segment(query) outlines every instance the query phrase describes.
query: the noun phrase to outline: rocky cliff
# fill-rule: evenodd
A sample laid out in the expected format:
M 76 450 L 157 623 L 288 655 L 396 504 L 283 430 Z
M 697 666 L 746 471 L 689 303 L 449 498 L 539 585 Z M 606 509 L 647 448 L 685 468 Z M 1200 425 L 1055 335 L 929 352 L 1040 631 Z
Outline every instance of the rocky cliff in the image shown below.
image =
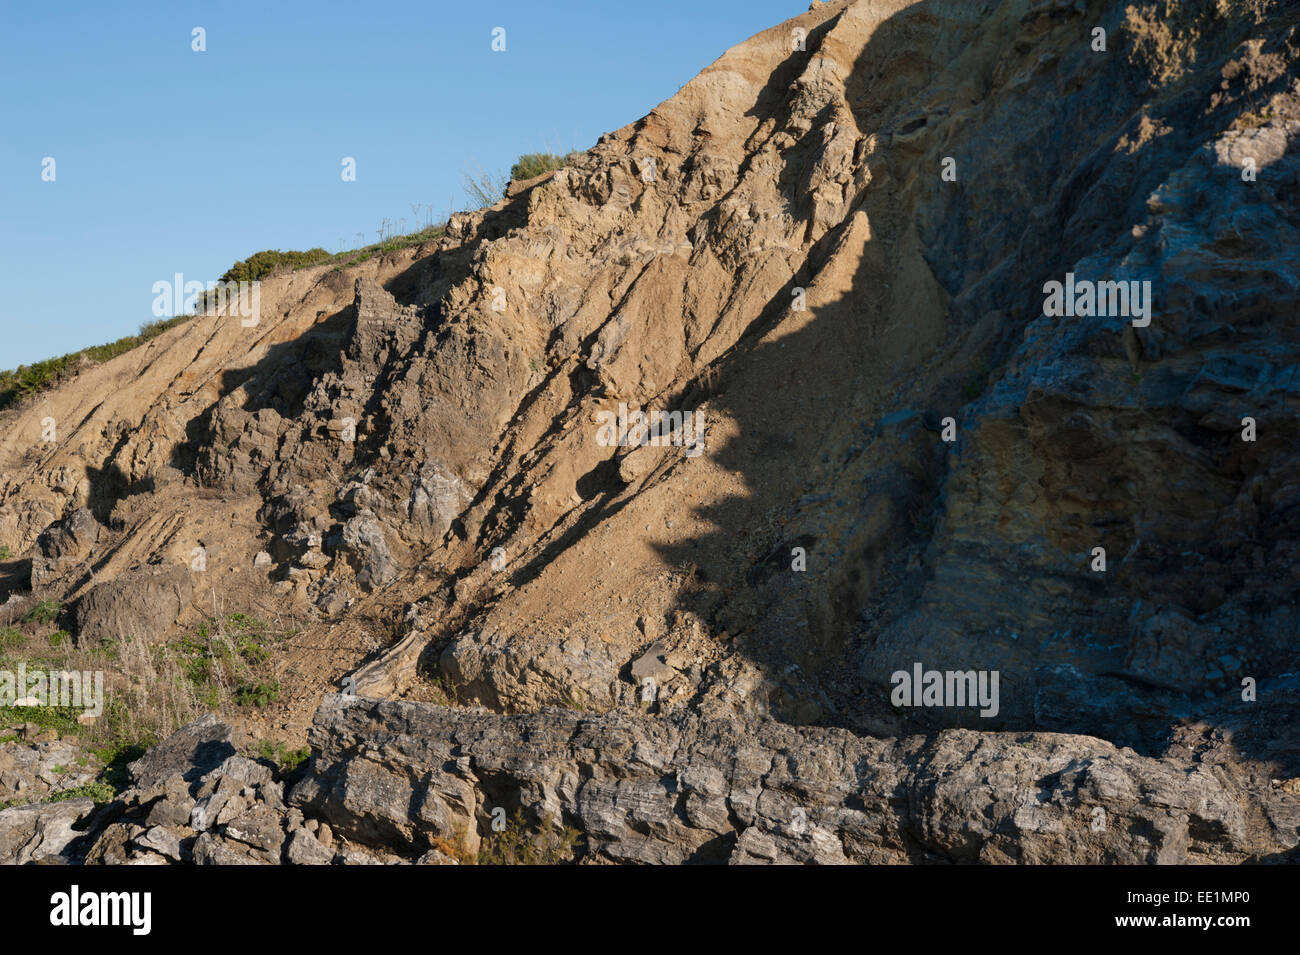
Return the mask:
M 1295 848 L 1300 751 L 1285 714 L 1296 701 L 1298 475 L 1300 6 L 1290 1 L 845 0 L 820 5 L 735 47 L 650 114 L 481 213 L 455 215 L 441 240 L 353 267 L 304 269 L 264 283 L 259 324 L 203 315 L 8 415 L 0 440 L 0 542 L 27 558 L 0 565 L 15 613 L 43 597 L 66 605 L 79 646 L 128 636 L 163 646 L 216 612 L 257 612 L 297 621 L 273 660 L 286 695 L 261 712 L 234 716 L 256 734 L 311 738 L 313 763 L 287 800 L 274 779 L 240 780 L 244 814 L 266 805 L 264 860 L 279 860 L 300 821 L 403 860 L 482 841 L 499 806 L 579 829 L 589 861 L 1238 861 L 1279 857 Z M 895 686 L 918 662 L 924 670 L 996 674 L 996 706 L 934 705 Z M 210 846 L 239 827 L 232 809 L 185 844 L 186 858 L 228 861 Z M 635 413 L 670 415 L 657 441 L 639 441 Z M 333 687 L 393 703 L 320 700 Z

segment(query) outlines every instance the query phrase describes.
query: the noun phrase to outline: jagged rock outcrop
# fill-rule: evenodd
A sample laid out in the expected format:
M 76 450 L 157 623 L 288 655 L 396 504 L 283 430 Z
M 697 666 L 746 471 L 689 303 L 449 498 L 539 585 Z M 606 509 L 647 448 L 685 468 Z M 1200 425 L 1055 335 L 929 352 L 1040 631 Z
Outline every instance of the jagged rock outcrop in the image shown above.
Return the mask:
M 1295 847 L 1300 795 L 1255 779 L 1248 784 L 1203 764 L 1153 760 L 1097 739 L 1046 734 L 983 734 L 962 729 L 903 739 L 864 739 L 840 730 L 797 728 L 771 721 L 656 719 L 633 715 L 597 716 L 558 710 L 515 716 L 334 696 L 323 704 L 313 728 L 314 772 L 293 792 L 292 803 L 329 821 L 335 832 L 408 854 L 425 850 L 434 839 L 490 838 L 493 808 L 526 809 L 532 818 L 570 819 L 586 837 L 586 860 L 653 863 L 726 862 L 890 863 L 931 861 L 1070 863 L 1232 862 L 1263 858 Z
M 112 801 L 97 805 L 87 798 L 0 810 L 0 864 L 47 863 L 153 865 L 365 864 L 408 861 L 381 847 L 370 849 L 332 835 L 329 825 L 285 805 L 284 783 L 270 764 L 237 754 L 230 743 L 231 727 L 208 715 L 185 727 L 130 766 L 130 786 Z
M 0 863 L 18 865 L 73 860 L 68 851 L 81 835 L 75 828 L 93 809 L 94 803 L 89 797 L 12 808 L 0 811 Z
M 85 507 L 73 511 L 64 519 L 45 529 L 37 539 L 33 553 L 31 568 L 31 581 L 34 589 L 40 588 L 78 564 L 88 555 L 98 540 L 100 528 L 92 513 Z
M 210 720 L 187 728 L 132 769 L 135 786 L 108 806 L 0 811 L 0 859 L 19 862 L 50 855 L 87 863 L 306 864 L 450 861 L 475 858 L 492 840 L 507 812 L 542 832 L 563 822 L 582 834 L 579 862 L 780 864 L 913 863 L 1223 863 L 1280 860 L 1300 843 L 1300 788 L 1253 772 L 1222 738 L 1197 745 L 1191 726 L 1180 754 L 1155 760 L 1095 738 L 1054 734 L 991 734 L 957 729 L 926 737 L 872 739 L 840 730 L 790 726 L 770 720 L 750 722 L 622 714 L 598 716 L 563 710 L 513 716 L 427 705 L 334 695 L 321 706 L 312 730 L 313 758 L 308 772 L 288 794 L 270 767 L 235 754 L 218 759 L 228 729 Z

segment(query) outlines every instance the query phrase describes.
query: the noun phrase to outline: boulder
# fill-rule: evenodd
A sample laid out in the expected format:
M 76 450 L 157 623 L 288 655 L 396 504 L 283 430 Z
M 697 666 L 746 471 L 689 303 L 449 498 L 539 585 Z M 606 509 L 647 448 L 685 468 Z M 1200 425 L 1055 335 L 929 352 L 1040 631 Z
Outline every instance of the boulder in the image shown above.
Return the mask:
M 73 827 L 88 817 L 94 809 L 94 802 L 87 797 L 58 802 L 12 808 L 0 812 L 0 863 L 21 865 L 35 862 L 72 861 L 64 856 L 74 841 L 82 834 Z
M 73 511 L 64 518 L 46 528 L 37 539 L 32 558 L 32 586 L 37 589 L 81 562 L 90 553 L 99 537 L 100 526 L 89 509 L 82 507 Z
M 172 625 L 190 601 L 193 591 L 191 572 L 185 566 L 172 565 L 148 565 L 130 570 L 113 579 L 98 584 L 78 601 L 76 609 L 77 640 L 80 645 L 96 646 L 105 640 L 120 640 L 137 636 L 151 643 L 162 636 Z
M 188 782 L 194 782 L 223 763 L 227 757 L 235 755 L 235 747 L 230 741 L 230 726 L 218 719 L 215 713 L 206 713 L 195 721 L 185 725 L 127 767 L 131 775 L 131 785 L 140 790 L 163 783 L 173 776 L 180 776 Z
M 285 851 L 286 861 L 295 865 L 327 865 L 332 863 L 335 855 L 334 851 L 325 847 L 314 835 L 305 829 L 297 829 L 289 835 Z
M 390 549 L 383 526 L 369 510 L 363 510 L 345 524 L 342 533 L 341 552 L 345 554 L 356 571 L 358 582 L 368 588 L 381 587 L 394 580 L 398 574 L 398 568 Z

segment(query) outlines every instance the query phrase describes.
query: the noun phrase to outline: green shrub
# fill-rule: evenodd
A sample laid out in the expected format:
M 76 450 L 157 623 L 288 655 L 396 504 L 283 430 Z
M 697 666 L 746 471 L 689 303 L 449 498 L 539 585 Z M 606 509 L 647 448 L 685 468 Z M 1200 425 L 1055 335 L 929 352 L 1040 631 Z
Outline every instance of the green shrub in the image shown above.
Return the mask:
M 243 661 L 251 666 L 266 662 L 270 657 L 269 646 L 274 639 L 266 625 L 262 621 L 241 613 L 227 615 L 225 622 L 225 630 Z
M 264 707 L 278 700 L 281 692 L 281 686 L 277 680 L 247 683 L 237 687 L 234 693 L 234 699 L 237 705 L 242 706 Z
M 510 170 L 510 179 L 514 181 L 524 181 L 561 168 L 568 164 L 574 154 L 563 156 L 547 153 L 522 154 Z
M 74 707 L 34 706 L 12 707 L 8 712 L 7 720 L 13 724 L 24 723 L 33 723 L 45 729 L 54 729 L 60 736 L 77 734 L 81 728 L 77 718 L 84 710 Z
M 220 282 L 250 282 L 257 281 L 279 270 L 300 268 L 321 263 L 332 256 L 325 249 L 317 247 L 307 251 L 293 251 L 267 250 L 256 253 L 243 260 L 237 262 L 221 276 Z
M 89 797 L 97 804 L 112 802 L 118 792 L 112 784 L 101 779 L 76 787 L 60 791 L 49 797 L 48 802 L 59 802 L 78 798 Z
M 307 251 L 296 251 L 264 250 L 236 263 L 222 275 L 219 281 L 223 283 L 256 282 L 278 271 L 303 268 L 330 260 L 333 256 L 324 249 L 318 247 Z M 202 313 L 218 306 L 220 297 L 214 289 L 203 292 L 198 301 L 197 310 Z
M 21 618 L 23 623 L 47 623 L 52 621 L 58 616 L 62 609 L 61 603 L 54 600 L 41 600 Z
M 200 624 L 195 635 L 184 635 L 169 649 L 184 679 L 192 685 L 197 702 L 211 709 L 219 708 L 229 686 L 236 686 L 232 696 L 238 705 L 264 706 L 278 699 L 280 688 L 278 683 L 258 680 L 258 673 L 270 659 L 272 646 L 279 636 L 261 621 L 245 614 L 236 613 Z
M 573 861 L 581 835 L 578 830 L 568 826 L 557 827 L 549 815 L 544 816 L 539 831 L 531 831 L 518 809 L 507 822 L 505 830 L 487 837 L 481 842 L 477 862 L 484 865 L 555 865 Z
M 291 749 L 284 743 L 279 741 L 272 743 L 267 740 L 259 740 L 256 751 L 257 756 L 275 763 L 283 774 L 291 773 L 306 761 L 310 756 L 310 747 L 302 747 L 298 749 Z

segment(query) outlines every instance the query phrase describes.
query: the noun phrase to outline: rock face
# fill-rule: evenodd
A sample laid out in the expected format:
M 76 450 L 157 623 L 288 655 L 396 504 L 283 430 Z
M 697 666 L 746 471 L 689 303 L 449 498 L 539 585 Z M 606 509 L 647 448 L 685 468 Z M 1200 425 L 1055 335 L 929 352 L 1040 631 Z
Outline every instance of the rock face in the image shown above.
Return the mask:
M 52 856 L 91 863 L 320 864 L 446 862 L 475 857 L 495 839 L 494 821 L 509 813 L 539 833 L 562 822 L 582 833 L 576 856 L 584 863 L 844 864 L 849 863 L 1229 863 L 1271 861 L 1289 856 L 1300 842 L 1300 788 L 1260 774 L 1224 738 L 1196 739 L 1204 727 L 1188 727 L 1175 753 L 1159 761 L 1090 737 L 1035 733 L 1003 734 L 956 729 L 925 736 L 873 740 L 841 730 L 791 726 L 775 722 L 587 714 L 558 710 L 514 716 L 436 706 L 334 695 L 316 713 L 311 770 L 288 795 L 271 767 L 235 754 L 219 759 L 229 728 L 210 720 L 185 728 L 132 768 L 133 788 L 97 811 L 87 800 L 0 812 L 0 861 L 21 862 Z M 1243 737 L 1262 732 L 1294 749 L 1295 733 L 1278 711 L 1274 725 L 1251 725 L 1256 715 L 1228 714 L 1220 721 Z
M 72 789 L 92 781 L 97 774 L 96 768 L 81 758 L 81 751 L 72 741 L 59 739 L 54 731 L 42 730 L 33 723 L 0 732 L 0 780 L 0 805 L 39 802 L 60 791 Z
M 214 715 L 208 714 L 183 728 L 128 766 L 133 787 L 148 789 L 162 784 L 174 776 L 180 776 L 188 782 L 214 769 L 236 753 L 230 741 L 231 729 Z
M 74 566 L 89 554 L 99 537 L 99 525 L 90 510 L 83 507 L 75 510 L 66 518 L 48 527 L 37 539 L 32 559 L 31 579 L 33 588 L 40 588 Z
M 88 798 L 12 808 L 0 812 L 0 863 L 19 865 L 57 861 L 75 861 L 67 854 L 70 846 L 81 836 L 73 827 L 93 810 L 93 801 Z
M 32 557 L 32 580 L 76 605 L 79 642 L 132 633 L 158 639 L 215 580 L 247 580 L 226 590 L 312 622 L 279 664 L 320 677 L 286 706 L 282 725 L 303 732 L 326 684 L 350 670 L 361 695 L 426 698 L 432 682 L 461 709 L 413 712 L 435 737 L 400 732 L 407 754 L 382 745 L 392 712 L 368 718 L 330 703 L 316 722 L 317 770 L 298 800 L 364 845 L 421 854 L 510 789 L 584 827 L 593 860 L 1069 859 L 1242 861 L 1290 850 L 1295 826 L 1285 795 L 1300 771 L 1294 752 L 1265 732 L 1300 671 L 1300 335 L 1300 10 L 1285 2 L 837 0 L 737 45 L 655 110 L 485 211 L 453 216 L 440 240 L 348 269 L 305 269 L 266 281 L 258 335 L 205 315 L 63 386 L 0 429 L 0 545 Z M 320 856 L 304 836 L 279 841 L 261 809 L 233 830 L 206 827 L 186 851 L 206 861 Z M 998 688 L 991 705 L 897 690 L 912 673 L 964 674 Z M 757 783 L 743 759 L 783 766 L 809 752 L 807 807 Z M 548 762 L 529 770 L 510 733 L 540 733 Z M 519 758 L 493 771 L 474 733 Z M 635 737 L 656 770 L 620 767 Z M 802 843 L 781 827 L 794 807 L 808 815 Z M 208 548 L 207 578 L 187 570 L 198 541 Z M 1210 755 L 1237 774 L 1227 781 L 1196 768 Z M 38 439 L 45 415 L 63 422 L 58 443 Z M 1082 808 L 1103 808 L 1110 829 L 1094 831 Z M 1213 735 L 1236 721 L 1249 728 L 1228 744 Z M 673 775 L 695 764 L 708 783 Z M 955 774 L 978 796 L 945 788 Z
M 114 579 L 96 585 L 81 598 L 76 607 L 76 623 L 79 642 L 93 646 L 105 640 L 118 640 L 135 637 L 151 641 L 162 635 L 179 616 L 190 600 L 194 589 L 189 568 L 174 565 L 140 567 L 126 572 Z
M 336 839 L 328 824 L 286 806 L 284 784 L 271 765 L 236 754 L 229 742 L 232 728 L 209 715 L 183 728 L 130 766 L 131 785 L 113 800 L 97 806 L 87 798 L 0 810 L 0 865 L 56 861 L 75 864 L 172 864 L 233 865 L 300 864 L 308 865 L 395 863 L 409 861 L 380 845 L 369 849 L 348 839 Z
M 494 807 L 571 820 L 586 838 L 587 862 L 880 863 L 920 862 L 1139 863 L 1236 862 L 1260 859 L 1295 848 L 1300 820 L 1300 794 L 1202 763 L 1153 760 L 1097 739 L 1049 734 L 983 734 L 963 729 L 904 739 L 863 739 L 841 730 L 790 727 L 773 721 L 664 720 L 628 715 L 593 717 L 565 710 L 513 716 L 334 696 L 322 705 L 313 728 L 314 773 L 295 789 L 291 801 L 305 813 L 326 819 L 337 833 L 406 854 L 422 852 L 435 840 L 488 837 Z

